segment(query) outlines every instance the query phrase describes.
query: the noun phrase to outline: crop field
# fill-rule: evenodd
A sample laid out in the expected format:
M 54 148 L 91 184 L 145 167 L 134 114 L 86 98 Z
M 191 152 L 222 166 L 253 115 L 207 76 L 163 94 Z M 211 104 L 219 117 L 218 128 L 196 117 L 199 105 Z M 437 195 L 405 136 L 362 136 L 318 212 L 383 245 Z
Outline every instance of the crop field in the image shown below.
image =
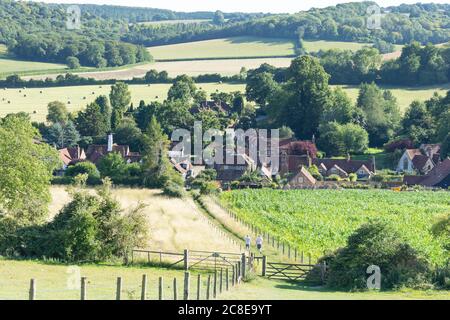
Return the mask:
M 176 60 L 209 59 L 255 57 L 291 56 L 294 55 L 294 43 L 286 39 L 270 38 L 248 37 L 236 37 L 230 38 L 210 40 L 161 46 L 149 47 L 148 49 L 152 55 L 156 60 Z
M 432 237 L 430 229 L 438 215 L 450 213 L 450 194 L 444 191 L 440 192 L 423 191 L 419 192 L 395 192 L 388 190 L 285 190 L 265 190 L 239 190 L 222 193 L 220 198 L 223 204 L 227 206 L 246 221 L 255 225 L 264 231 L 268 232 L 317 257 L 321 256 L 324 251 L 334 250 L 345 245 L 349 235 L 363 223 L 373 220 L 379 220 L 384 221 L 396 228 L 399 232 L 414 248 L 428 257 L 432 263 L 442 264 L 446 257 L 440 241 Z
M 33 121 L 44 121 L 47 113 L 47 106 L 49 102 L 57 100 L 66 103 L 69 111 L 77 111 L 84 108 L 89 103 L 94 101 L 97 96 L 102 95 L 109 95 L 110 90 L 110 86 L 106 85 L 100 86 L 97 85 L 93 86 L 83 86 L 44 88 L 16 89 L 4 89 L 0 90 L 0 118 L 9 113 L 25 112 L 29 113 Z M 154 84 L 150 85 L 129 85 L 132 96 L 132 102 L 136 107 L 142 99 L 148 103 L 151 101 L 162 101 L 166 99 L 170 84 Z M 245 85 L 231 84 L 207 83 L 209 84 L 198 84 L 198 88 L 201 88 L 210 94 L 218 90 L 224 92 L 241 91 L 245 91 Z
M 79 280 L 73 276 L 76 269 L 72 266 L 42 261 L 20 261 L 0 259 L 0 300 L 28 300 L 29 283 L 31 278 L 35 278 L 37 291 L 36 300 L 80 300 Z M 183 277 L 184 271 L 150 267 L 129 267 L 116 265 L 98 264 L 79 265 L 80 275 L 87 278 L 87 300 L 115 300 L 116 282 L 117 277 L 122 277 L 122 300 L 140 300 L 142 275 L 147 274 L 147 300 L 158 300 L 158 287 L 159 277 L 163 277 L 163 297 L 168 300 L 173 299 L 173 279 L 177 277 L 177 294 L 179 299 L 183 297 Z M 191 299 L 196 296 L 196 272 L 191 272 Z M 202 299 L 205 294 L 206 276 L 202 277 L 202 283 L 203 288 Z
M 423 101 L 428 99 L 432 97 L 435 92 L 441 95 L 445 95 L 450 88 L 450 84 L 446 84 L 442 85 L 429 86 L 407 87 L 379 86 L 383 89 L 389 89 L 397 99 L 397 101 L 401 111 L 404 112 L 409 105 L 415 100 Z M 359 87 L 357 86 L 341 86 L 343 89 L 352 100 L 352 101 L 356 102 L 358 97 Z

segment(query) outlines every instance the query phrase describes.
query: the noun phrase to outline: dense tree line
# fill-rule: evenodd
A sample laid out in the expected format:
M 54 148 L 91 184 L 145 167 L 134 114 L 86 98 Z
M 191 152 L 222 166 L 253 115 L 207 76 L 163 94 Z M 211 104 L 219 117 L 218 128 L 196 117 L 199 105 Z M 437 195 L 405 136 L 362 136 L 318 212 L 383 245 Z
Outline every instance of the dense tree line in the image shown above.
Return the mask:
M 308 11 L 285 15 L 273 15 L 241 21 L 229 21 L 224 24 L 200 25 L 133 26 L 124 37 L 127 41 L 139 44 L 150 45 L 156 45 L 245 35 L 250 36 L 273 37 L 279 37 L 296 40 L 299 38 L 311 40 L 318 39 L 365 42 L 376 42 L 377 47 L 390 51 L 389 44 L 407 44 L 414 40 L 424 44 L 429 43 L 441 43 L 450 40 L 449 19 L 448 13 L 450 9 L 449 4 L 424 4 L 404 5 L 382 9 L 381 29 L 373 30 L 367 28 L 366 21 L 368 17 L 367 8 L 376 3 L 372 2 L 362 2 L 360 3 L 347 3 L 321 9 L 314 8 Z M 386 43 L 379 43 L 380 39 Z
M 106 19 L 86 13 L 82 15 L 80 30 L 69 30 L 66 26 L 67 15 L 66 10 L 67 6 L 59 5 L 49 5 L 32 2 L 21 2 L 5 0 L 0 0 L 0 43 L 6 43 L 10 53 L 22 59 L 53 62 L 66 63 L 75 68 L 81 65 L 98 67 L 117 66 L 151 60 L 151 57 L 145 48 L 120 41 L 120 33 L 127 30 L 128 26 L 124 21 Z

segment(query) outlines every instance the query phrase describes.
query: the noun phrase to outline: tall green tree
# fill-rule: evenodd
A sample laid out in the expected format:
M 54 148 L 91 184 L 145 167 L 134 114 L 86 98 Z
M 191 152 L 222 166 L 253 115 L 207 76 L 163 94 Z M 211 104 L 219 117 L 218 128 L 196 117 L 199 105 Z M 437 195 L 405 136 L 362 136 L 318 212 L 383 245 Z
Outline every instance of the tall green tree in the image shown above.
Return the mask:
M 47 109 L 48 109 L 46 118 L 48 122 L 55 124 L 58 123 L 64 124 L 67 122 L 69 113 L 65 104 L 59 101 L 53 101 L 48 104 Z
M 11 115 L 0 120 L 0 216 L 5 216 L 15 220 L 18 224 L 31 224 L 43 222 L 46 218 L 50 197 L 50 183 L 53 171 L 61 164 L 57 152 L 47 144 L 36 142 L 40 137 L 38 132 L 27 119 L 20 116 Z
M 320 64 L 318 59 L 308 56 L 302 56 L 293 60 L 288 70 L 288 81 L 285 89 L 289 96 L 287 104 L 283 106 L 280 115 L 280 124 L 289 126 L 293 130 L 299 139 L 310 139 L 313 135 L 318 133 L 318 128 L 325 106 L 331 103 L 331 92 L 328 85 L 329 76 Z
M 104 114 L 102 114 L 100 106 L 94 102 L 88 105 L 85 110 L 79 112 L 77 116 L 75 121 L 77 129 L 82 136 L 97 137 L 102 137 L 107 135 L 108 129 L 104 121 Z
M 131 101 L 131 94 L 129 90 L 128 85 L 122 82 L 117 82 L 115 85 L 111 86 L 110 97 L 110 101 L 112 109 L 112 115 L 111 126 L 114 130 L 120 122 L 128 108 Z
M 143 175 L 143 184 L 149 187 L 163 187 L 170 181 L 182 184 L 179 175 L 174 170 L 172 165 L 169 160 L 168 155 L 169 141 L 155 117 L 152 117 L 148 127 L 143 136 L 143 153 L 142 151 L 143 159 L 142 167 Z

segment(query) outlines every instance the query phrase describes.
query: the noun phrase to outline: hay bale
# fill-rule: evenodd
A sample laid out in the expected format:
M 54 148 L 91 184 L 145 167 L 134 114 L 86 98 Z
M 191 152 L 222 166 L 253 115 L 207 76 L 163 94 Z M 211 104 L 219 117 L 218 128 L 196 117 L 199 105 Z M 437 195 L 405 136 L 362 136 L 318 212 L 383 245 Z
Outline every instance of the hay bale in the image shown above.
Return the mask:
M 8 104 L 12 103 L 10 102 L 12 101 L 8 101 Z
M 86 100 L 86 97 L 84 95 L 83 100 Z
M 35 110 L 34 109 L 33 114 L 37 114 L 37 111 Z
M 27 97 L 26 93 L 25 95 L 24 93 L 24 97 Z
M 71 104 L 71 101 L 68 101 L 67 104 Z
M 41 95 L 43 92 L 44 91 L 40 91 Z

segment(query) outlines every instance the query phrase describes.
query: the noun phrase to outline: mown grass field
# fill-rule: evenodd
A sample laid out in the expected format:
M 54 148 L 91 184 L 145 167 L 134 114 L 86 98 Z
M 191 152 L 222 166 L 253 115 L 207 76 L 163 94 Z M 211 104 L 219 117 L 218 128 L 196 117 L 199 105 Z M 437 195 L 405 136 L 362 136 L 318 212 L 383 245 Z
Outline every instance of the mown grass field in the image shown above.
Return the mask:
M 293 190 L 289 191 L 264 189 L 266 190 L 242 190 L 223 192 L 220 197 L 223 204 L 227 206 L 245 220 L 293 245 L 306 252 L 310 252 L 313 256 L 318 257 L 322 255 L 324 251 L 334 250 L 345 245 L 349 235 L 362 224 L 374 220 L 384 221 L 396 228 L 403 237 L 417 250 L 425 255 L 432 263 L 441 264 L 447 258 L 439 240 L 431 236 L 430 229 L 438 216 L 450 213 L 450 193 L 445 191 L 437 192 L 422 191 L 418 192 L 395 192 L 388 190 Z
M 352 292 L 332 291 L 319 287 L 315 287 L 305 286 L 300 283 L 289 282 L 257 278 L 257 279 L 238 287 L 229 292 L 224 293 L 220 298 L 224 300 L 317 300 L 425 300 L 429 299 L 438 300 L 450 300 L 450 291 L 439 291 L 435 290 L 421 291 L 417 290 L 379 291 Z
M 43 72 L 51 70 L 58 70 L 67 69 L 67 65 L 51 63 L 35 62 L 18 60 L 11 58 L 0 58 L 0 75 L 5 74 L 17 72 L 32 71 L 41 71 Z
M 250 57 L 256 58 L 259 57 L 290 56 L 294 54 L 294 43 L 286 39 L 251 37 L 235 37 L 229 38 L 193 42 L 170 45 L 150 47 L 148 49 L 155 60 L 179 60 L 202 59 L 237 58 Z
M 158 289 L 159 277 L 163 277 L 163 298 L 169 300 L 173 300 L 173 279 L 177 277 L 177 295 L 180 300 L 183 296 L 183 281 L 184 271 L 179 270 L 151 267 L 142 267 L 136 266 L 130 267 L 111 264 L 88 264 L 78 266 L 80 270 L 80 276 L 87 277 L 87 300 L 114 300 L 116 296 L 116 277 L 122 277 L 122 300 L 140 300 L 142 274 L 147 274 L 147 300 L 157 300 L 159 293 Z M 37 291 L 36 300 L 80 300 L 80 289 L 75 286 L 79 283 L 76 279 L 73 266 L 42 261 L 23 261 L 0 259 L 0 300 L 27 300 L 30 283 L 30 279 L 35 278 Z M 196 282 L 197 273 L 191 271 L 191 299 L 195 299 L 197 291 Z M 207 276 L 202 276 L 202 298 L 204 299 Z
M 94 101 L 97 96 L 102 95 L 109 95 L 110 89 L 110 85 L 97 86 L 80 86 L 68 87 L 46 88 L 12 89 L 0 90 L 0 118 L 9 113 L 25 112 L 29 113 L 33 121 L 44 121 L 47 113 L 47 106 L 49 102 L 57 100 L 66 103 L 69 111 L 76 111 L 85 108 L 87 104 Z M 132 102 L 136 107 L 142 99 L 148 103 L 151 101 L 162 101 L 166 99 L 170 84 L 154 84 L 150 85 L 129 85 L 132 96 Z M 206 90 L 209 94 L 218 90 L 224 92 L 243 91 L 246 85 L 230 84 L 209 83 L 207 84 L 198 84 L 198 87 Z
M 383 89 L 389 89 L 397 99 L 398 105 L 403 113 L 409 105 L 415 100 L 423 101 L 428 99 L 432 97 L 435 92 L 441 95 L 445 95 L 450 88 L 450 84 L 446 84 L 442 85 L 430 86 L 406 87 L 380 86 Z M 352 101 L 356 102 L 358 97 L 359 87 L 357 86 L 341 86 L 343 89 L 352 100 Z

